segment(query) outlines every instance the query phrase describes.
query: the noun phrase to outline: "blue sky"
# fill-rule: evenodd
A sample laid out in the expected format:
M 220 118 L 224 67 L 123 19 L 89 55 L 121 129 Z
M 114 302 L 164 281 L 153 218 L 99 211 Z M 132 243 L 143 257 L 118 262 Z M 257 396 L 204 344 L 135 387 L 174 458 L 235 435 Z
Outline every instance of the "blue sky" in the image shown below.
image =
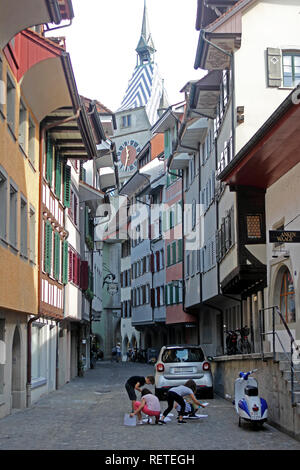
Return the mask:
M 66 36 L 67 49 L 70 53 L 79 93 L 92 99 L 97 99 L 113 111 L 119 107 L 136 63 L 136 48 L 141 31 L 144 0 L 72 0 L 75 16 L 72 26 L 55 31 L 55 35 Z M 147 0 L 148 17 L 152 36 L 157 52 L 155 58 L 158 64 L 161 76 L 164 80 L 170 103 L 173 104 L 183 99 L 183 95 L 179 90 L 190 80 L 200 79 L 203 73 L 193 68 L 199 33 L 195 28 L 197 5 L 197 0 Z

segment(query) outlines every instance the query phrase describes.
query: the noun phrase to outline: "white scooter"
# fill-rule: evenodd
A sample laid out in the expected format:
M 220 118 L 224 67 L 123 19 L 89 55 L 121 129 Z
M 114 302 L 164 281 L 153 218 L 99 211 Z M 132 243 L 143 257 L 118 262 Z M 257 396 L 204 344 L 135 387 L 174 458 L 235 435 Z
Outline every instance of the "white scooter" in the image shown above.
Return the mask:
M 242 420 L 253 423 L 257 427 L 262 427 L 263 423 L 267 421 L 268 409 L 267 403 L 264 399 L 259 397 L 258 390 L 258 382 L 252 377 L 250 377 L 251 374 L 257 371 L 257 369 L 245 373 L 240 371 L 239 377 L 235 381 L 235 398 L 234 402 L 236 411 L 239 417 L 239 426 L 241 426 Z

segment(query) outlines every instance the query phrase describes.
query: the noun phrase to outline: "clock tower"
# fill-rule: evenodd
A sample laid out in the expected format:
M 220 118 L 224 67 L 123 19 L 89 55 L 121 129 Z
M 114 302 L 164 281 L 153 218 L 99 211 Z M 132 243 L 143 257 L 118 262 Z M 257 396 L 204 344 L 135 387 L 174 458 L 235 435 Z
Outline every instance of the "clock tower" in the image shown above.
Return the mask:
M 136 48 L 137 58 L 137 63 L 122 101 L 121 105 L 115 113 L 117 125 L 113 139 L 116 145 L 120 186 L 133 174 L 137 171 L 137 156 L 146 143 L 151 139 L 151 128 L 158 118 L 158 111 L 161 107 L 162 101 L 166 102 L 164 87 L 154 57 L 156 51 L 150 31 L 147 11 L 146 0 L 144 0 L 144 9 L 143 13 L 141 34 Z

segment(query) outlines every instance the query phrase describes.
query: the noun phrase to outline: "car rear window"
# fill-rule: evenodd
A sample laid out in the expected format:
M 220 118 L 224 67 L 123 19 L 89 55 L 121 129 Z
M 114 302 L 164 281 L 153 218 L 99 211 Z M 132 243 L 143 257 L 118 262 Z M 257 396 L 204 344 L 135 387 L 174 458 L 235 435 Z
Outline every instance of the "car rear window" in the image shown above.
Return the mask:
M 204 354 L 201 348 L 173 348 L 171 349 L 166 349 L 162 356 L 162 362 L 166 363 L 183 362 L 204 362 Z

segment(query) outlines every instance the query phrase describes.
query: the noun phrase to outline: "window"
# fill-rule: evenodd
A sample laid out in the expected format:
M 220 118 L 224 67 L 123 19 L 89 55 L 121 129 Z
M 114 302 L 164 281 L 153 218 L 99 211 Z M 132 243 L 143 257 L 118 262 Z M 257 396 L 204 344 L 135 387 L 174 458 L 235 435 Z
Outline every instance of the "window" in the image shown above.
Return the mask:
M 25 154 L 27 153 L 27 140 L 28 126 L 27 115 L 27 111 L 26 107 L 22 101 L 20 101 L 19 116 L 19 144 Z
M 300 53 L 284 52 L 283 55 L 283 86 L 288 87 L 296 87 L 300 82 Z
M 122 128 L 126 128 L 131 126 L 131 115 L 126 115 L 121 117 L 121 126 Z
M 16 91 L 14 83 L 9 74 L 7 74 L 7 122 L 10 128 L 13 132 L 14 134 L 15 130 L 15 103 Z
M 20 201 L 20 251 L 22 256 L 26 257 L 28 256 L 27 237 L 27 229 L 28 225 L 27 220 L 27 203 L 25 199 L 21 196 Z
M 30 206 L 29 219 L 29 258 L 32 263 L 35 263 L 35 217 L 35 213 L 34 209 Z
M 11 245 L 13 245 L 16 249 L 17 247 L 17 190 L 15 186 L 11 184 L 10 187 L 10 205 L 9 212 L 10 210 L 9 231 L 9 237 Z
M 295 312 L 295 291 L 293 282 L 292 277 L 289 270 L 287 268 L 283 275 L 281 287 L 280 298 L 280 309 L 282 314 L 285 318 L 286 322 L 290 323 L 291 322 L 295 322 L 296 317 Z
M 246 217 L 247 231 L 247 235 L 248 239 L 259 239 L 262 237 L 261 224 L 261 217 L 258 213 L 258 215 L 247 215 Z
M 35 165 L 35 144 L 36 140 L 35 137 L 36 131 L 36 127 L 33 121 L 29 115 L 29 126 L 28 145 L 28 155 L 29 159 L 33 166 Z
M 5 240 L 7 239 L 7 187 L 8 189 L 7 177 L 4 173 L 0 167 L 0 221 L 1 219 L 0 228 L 0 237 Z

